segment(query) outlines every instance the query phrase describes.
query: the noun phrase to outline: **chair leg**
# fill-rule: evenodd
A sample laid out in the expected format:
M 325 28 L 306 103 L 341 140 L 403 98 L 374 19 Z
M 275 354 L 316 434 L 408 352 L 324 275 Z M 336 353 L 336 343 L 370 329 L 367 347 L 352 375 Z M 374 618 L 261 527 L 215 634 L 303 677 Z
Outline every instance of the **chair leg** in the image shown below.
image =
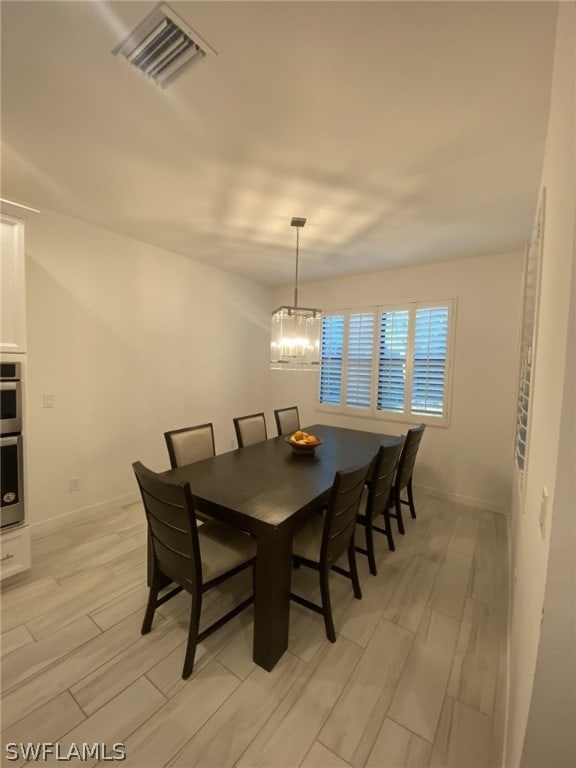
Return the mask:
M 405 532 L 402 515 L 400 495 L 400 490 L 395 490 L 394 494 L 394 498 L 396 514 L 398 525 L 399 534 L 404 535 Z
M 142 635 L 148 634 L 151 630 L 154 615 L 158 598 L 159 588 L 158 583 L 158 579 L 154 576 L 152 580 L 152 583 L 149 589 L 149 594 L 145 614 L 142 625 L 141 630 Z
M 407 486 L 407 491 L 411 516 L 414 520 L 416 517 L 416 513 L 414 503 L 412 488 L 412 478 L 409 479 Z
M 377 575 L 374 547 L 374 539 L 372 526 L 372 522 L 367 514 L 365 526 L 366 548 L 368 555 L 369 570 L 372 575 Z
M 182 679 L 188 679 L 192 672 L 194 664 L 195 655 L 198 639 L 202 598 L 200 593 L 193 595 L 190 620 L 188 639 L 182 675 Z
M 336 642 L 336 636 L 334 627 L 332 614 L 328 580 L 329 578 L 329 571 L 327 568 L 323 568 L 320 572 L 320 587 L 321 593 L 322 611 L 324 618 L 326 633 L 328 640 L 333 643 Z
M 388 545 L 389 551 L 395 551 L 395 546 L 392 534 L 391 525 L 391 520 L 390 516 L 388 512 L 388 508 L 386 508 L 383 513 L 384 518 L 385 522 L 385 528 Z
M 355 553 L 353 542 L 348 549 L 348 560 L 351 580 L 353 587 L 354 595 L 356 599 L 362 599 L 362 595 L 361 588 L 358 576 Z

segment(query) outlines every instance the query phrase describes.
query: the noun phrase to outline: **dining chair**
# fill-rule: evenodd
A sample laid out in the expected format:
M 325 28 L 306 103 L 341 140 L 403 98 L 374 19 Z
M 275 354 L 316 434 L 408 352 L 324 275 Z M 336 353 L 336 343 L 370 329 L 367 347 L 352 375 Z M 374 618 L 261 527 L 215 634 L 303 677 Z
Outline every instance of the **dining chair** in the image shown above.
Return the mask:
M 207 423 L 190 427 L 168 431 L 164 433 L 171 467 L 174 468 L 215 456 L 215 445 L 213 427 L 212 423 Z M 196 511 L 196 515 L 199 520 L 205 521 L 213 518 L 200 512 Z
M 264 413 L 258 413 L 246 416 L 234 418 L 233 421 L 236 435 L 239 447 L 242 448 L 267 439 L 267 433 Z
M 355 546 L 356 551 L 367 556 L 371 575 L 377 575 L 375 556 L 373 531 L 386 534 L 389 550 L 394 551 L 395 547 L 391 527 L 389 512 L 390 495 L 393 482 L 404 440 L 403 436 L 385 446 L 381 446 L 376 456 L 362 496 L 356 522 L 365 528 L 366 547 Z M 374 524 L 381 514 L 384 519 L 384 527 Z
M 290 407 L 274 410 L 274 414 L 278 433 L 278 436 L 289 434 L 292 434 L 300 428 L 300 423 L 299 414 L 297 406 Z
M 397 520 L 399 534 L 405 534 L 401 505 L 404 504 L 409 506 L 412 519 L 417 517 L 414 503 L 412 485 L 412 478 L 417 454 L 426 424 L 420 424 L 419 426 L 408 430 L 398 464 L 395 479 L 391 491 L 389 510 L 389 515 Z M 401 498 L 401 492 L 406 489 L 408 500 Z
M 312 519 L 295 534 L 293 541 L 293 561 L 295 566 L 304 565 L 319 571 L 321 602 L 320 606 L 297 594 L 291 592 L 290 597 L 296 602 L 322 615 L 324 619 L 327 638 L 332 642 L 336 641 L 331 605 L 329 586 L 329 574 L 332 570 L 351 579 L 355 598 L 362 599 L 362 594 L 356 566 L 354 539 L 356 520 L 362 493 L 370 464 L 336 472 L 325 513 L 321 515 L 312 515 Z M 347 551 L 349 570 L 345 570 L 335 563 Z
M 193 498 L 189 483 L 165 478 L 151 471 L 138 461 L 133 466 L 144 505 L 152 548 L 152 574 L 147 605 L 141 631 L 142 636 L 150 632 L 156 609 L 183 590 L 191 594 L 192 601 L 188 637 L 182 676 L 186 680 L 192 673 L 197 644 L 253 603 L 253 594 L 201 632 L 199 628 L 203 593 L 245 569 L 254 565 L 256 552 L 255 539 L 215 519 L 197 527 Z M 177 586 L 159 598 L 159 592 L 167 582 L 174 582 Z

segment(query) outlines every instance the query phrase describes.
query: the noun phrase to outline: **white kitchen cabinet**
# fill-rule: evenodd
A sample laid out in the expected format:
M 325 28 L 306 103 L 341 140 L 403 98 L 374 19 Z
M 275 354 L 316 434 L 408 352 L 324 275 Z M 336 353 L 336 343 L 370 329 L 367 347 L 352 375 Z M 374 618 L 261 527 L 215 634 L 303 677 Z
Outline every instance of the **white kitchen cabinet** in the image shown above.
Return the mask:
M 0 537 L 0 579 L 8 578 L 31 568 L 31 554 L 30 531 L 29 526 L 24 526 L 11 530 L 3 531 Z
M 0 351 L 12 353 L 24 353 L 26 349 L 26 327 L 24 265 L 24 222 L 0 212 Z
M 25 257 L 24 238 L 25 220 L 37 210 L 4 200 L 0 200 L 0 352 L 13 353 L 26 353 L 26 311 L 25 288 Z

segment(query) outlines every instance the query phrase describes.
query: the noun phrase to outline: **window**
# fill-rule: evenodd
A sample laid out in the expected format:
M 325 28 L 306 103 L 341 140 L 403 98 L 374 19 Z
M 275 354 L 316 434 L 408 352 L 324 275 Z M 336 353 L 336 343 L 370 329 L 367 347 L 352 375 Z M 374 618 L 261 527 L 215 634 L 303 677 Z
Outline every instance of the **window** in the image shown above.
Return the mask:
M 445 425 L 448 419 L 449 356 L 453 315 L 453 301 L 434 303 L 412 303 L 399 307 L 380 307 L 324 313 L 322 320 L 322 344 L 319 401 L 320 408 L 351 414 Z

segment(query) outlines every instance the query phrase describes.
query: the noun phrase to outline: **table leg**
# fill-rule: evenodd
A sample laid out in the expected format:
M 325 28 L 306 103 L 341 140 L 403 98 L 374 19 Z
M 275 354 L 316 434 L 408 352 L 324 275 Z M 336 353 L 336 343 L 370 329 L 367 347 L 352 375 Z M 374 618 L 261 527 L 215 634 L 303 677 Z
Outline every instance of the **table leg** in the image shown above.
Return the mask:
M 255 583 L 254 632 L 253 661 L 270 672 L 288 647 L 289 623 L 290 584 L 292 561 L 292 534 L 272 530 L 269 534 L 258 535 Z

